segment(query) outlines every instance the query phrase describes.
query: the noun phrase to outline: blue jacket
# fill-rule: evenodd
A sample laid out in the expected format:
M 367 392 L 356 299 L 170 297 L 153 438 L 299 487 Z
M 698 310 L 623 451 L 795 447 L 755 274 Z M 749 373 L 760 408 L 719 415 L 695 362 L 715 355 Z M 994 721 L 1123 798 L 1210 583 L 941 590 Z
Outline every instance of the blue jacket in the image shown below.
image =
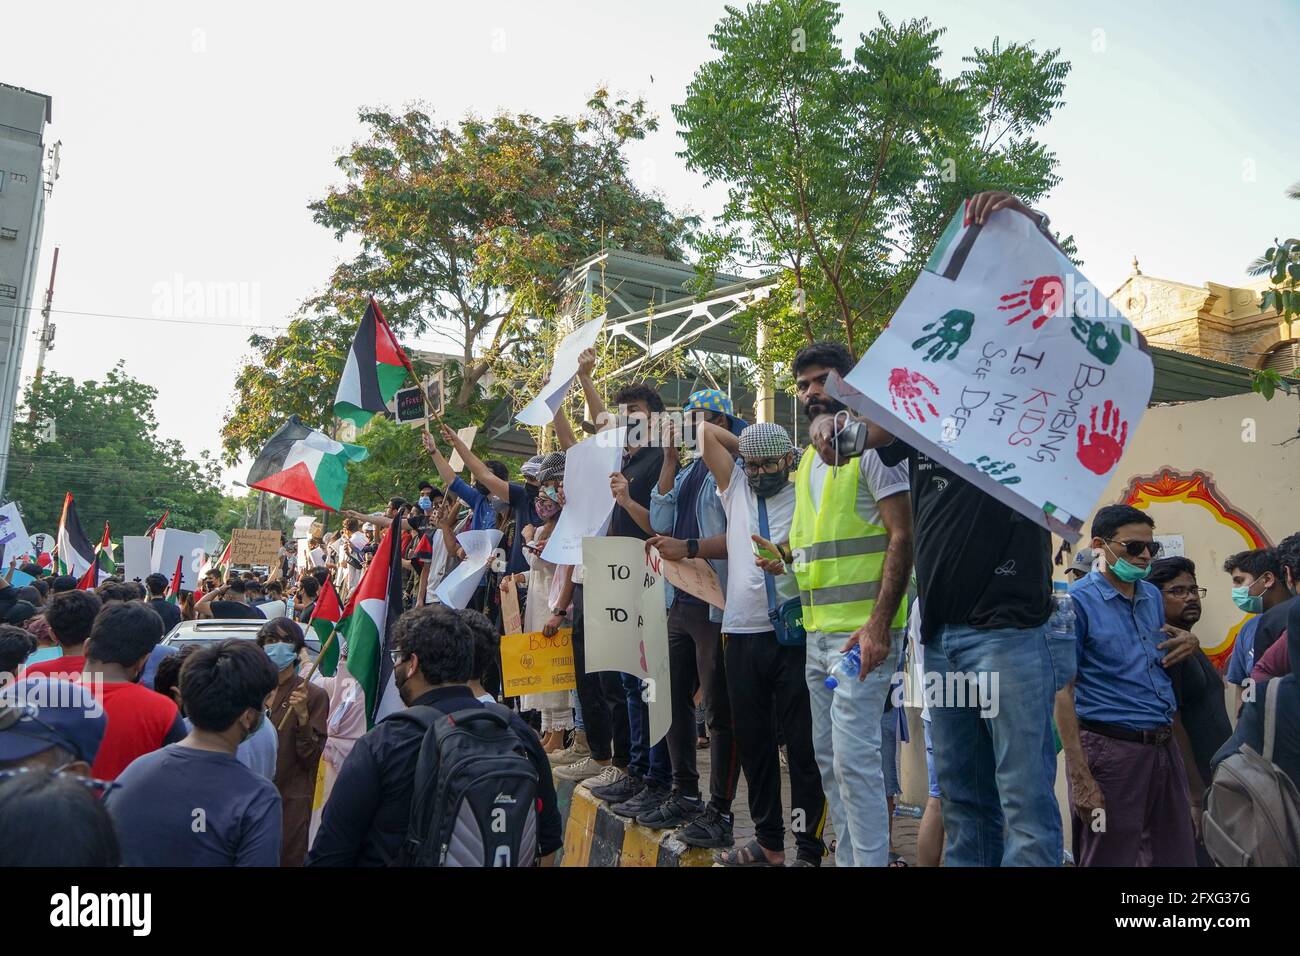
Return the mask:
M 693 468 L 708 468 L 701 457 L 677 472 L 672 489 L 664 496 L 659 493 L 657 485 L 652 489 L 649 512 L 652 529 L 658 534 L 671 535 L 674 529 L 679 491 L 685 478 Z M 726 533 L 726 513 L 718 496 L 716 481 L 710 472 L 700 486 L 696 504 L 697 520 L 701 539 Z M 719 577 L 722 592 L 726 593 L 727 579 L 727 561 L 719 559 L 708 561 Z M 724 611 L 709 605 L 709 621 L 721 624 Z M 675 589 L 665 581 L 666 607 L 671 607 L 675 598 Z

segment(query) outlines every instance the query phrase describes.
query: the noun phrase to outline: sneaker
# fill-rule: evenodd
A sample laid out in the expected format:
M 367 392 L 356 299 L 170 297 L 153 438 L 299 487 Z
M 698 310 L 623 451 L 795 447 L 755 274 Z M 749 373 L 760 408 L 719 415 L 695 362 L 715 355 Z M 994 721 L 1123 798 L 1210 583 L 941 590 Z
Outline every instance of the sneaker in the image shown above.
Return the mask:
M 672 791 L 667 798 L 657 805 L 643 811 L 636 816 L 636 823 L 654 829 L 674 829 L 682 826 L 699 816 L 704 808 L 700 796 L 688 797 L 684 796 L 678 791 Z
M 723 814 L 711 805 L 707 805 L 700 815 L 676 833 L 676 838 L 688 846 L 704 848 L 722 848 L 734 845 L 733 827 L 734 817 L 731 813 Z
M 558 767 L 554 770 L 554 774 L 557 778 L 576 781 L 583 781 L 596 776 L 606 768 L 598 764 L 589 755 L 569 765 Z
M 608 803 L 622 803 L 637 794 L 645 785 L 644 777 L 624 772 L 615 782 L 599 787 L 594 786 L 590 788 L 593 796 Z
M 612 812 L 621 817 L 636 819 L 641 813 L 654 809 L 664 803 L 671 793 L 671 788 L 665 785 L 647 781 L 644 787 L 632 797 L 611 807 Z
M 548 760 L 552 766 L 565 766 L 576 763 L 590 756 L 591 752 L 585 738 L 585 734 L 575 733 L 572 741 L 569 746 L 548 754 Z
M 611 764 L 597 768 L 600 772 L 594 776 L 583 781 L 580 785 L 590 790 L 596 787 L 604 788 L 618 782 L 626 776 L 626 771 Z

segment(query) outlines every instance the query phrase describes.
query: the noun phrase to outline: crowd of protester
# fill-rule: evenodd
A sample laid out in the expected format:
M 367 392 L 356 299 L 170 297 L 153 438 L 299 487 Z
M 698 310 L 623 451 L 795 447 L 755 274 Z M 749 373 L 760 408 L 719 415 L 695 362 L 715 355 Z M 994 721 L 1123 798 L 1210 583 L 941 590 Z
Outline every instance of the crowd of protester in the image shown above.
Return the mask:
M 1202 800 L 1218 765 L 1245 745 L 1263 747 L 1263 699 L 1277 695 L 1273 762 L 1300 783 L 1300 703 L 1288 651 L 1300 632 L 1300 533 L 1201 570 L 1185 557 L 1163 557 L 1150 514 L 1122 503 L 1100 507 L 1068 568 L 1068 614 L 1055 599 L 1049 532 L 830 396 L 826 379 L 856 364 L 845 346 L 821 341 L 801 350 L 791 368 L 809 439 L 800 449 L 780 424 L 743 422 L 722 390 L 696 390 L 673 418 L 653 384 L 623 384 L 607 407 L 587 349 L 576 377 L 594 430 L 663 417 L 671 426 L 632 428 L 609 489 L 615 504 L 606 535 L 642 539 L 668 561 L 706 559 L 725 593 L 725 610 L 683 590 L 665 589 L 672 719 L 667 736 L 653 742 L 642 680 L 634 675 L 585 671 L 586 643 L 600 623 L 583 618 L 584 569 L 542 557 L 564 509 L 565 452 L 579 439 L 562 408 L 553 421 L 559 449 L 527 460 L 514 481 L 505 462 L 481 459 L 448 426 L 424 437 L 436 480 L 416 480 L 372 514 L 345 512 L 339 529 L 282 551 L 273 568 L 206 572 L 199 590 L 171 596 L 162 574 L 79 591 L 77 579 L 24 568 L 36 580 L 19 588 L 0 578 L 0 755 L 1 864 L 354 866 L 394 863 L 408 831 L 422 725 L 390 716 L 368 730 L 363 696 L 344 663 L 333 677 L 315 672 L 307 625 L 327 587 L 348 602 L 388 528 L 400 536 L 405 606 L 387 641 L 400 702 L 445 714 L 507 702 L 511 726 L 538 775 L 538 861 L 550 864 L 562 842 L 555 783 L 570 780 L 617 815 L 714 853 L 722 866 L 844 866 L 902 865 L 891 844 L 891 811 L 900 792 L 897 752 L 907 724 L 897 688 L 908 671 L 919 688 L 934 674 L 994 675 L 994 701 L 922 695 L 928 788 L 917 849 L 920 865 L 1059 865 L 1068 858 L 1055 788 L 1059 754 L 1064 756 L 1075 865 L 1206 865 Z M 577 689 L 503 698 L 499 646 L 513 594 L 524 632 L 571 631 Z M 501 548 L 464 609 L 441 606 L 438 586 L 463 558 L 462 531 L 502 530 Z M 1204 600 L 1229 600 L 1246 615 L 1223 676 L 1206 656 L 1196 630 Z M 255 638 L 163 644 L 164 636 L 193 618 L 261 622 Z M 753 834 L 737 846 L 734 805 L 743 773 Z M 866 429 L 866 441 L 847 453 L 841 436 L 854 424 Z M 976 218 L 1006 201 L 985 194 L 971 203 Z M 701 781 L 696 755 L 709 750 L 708 781 Z M 449 465 L 450 452 L 464 460 L 468 480 Z

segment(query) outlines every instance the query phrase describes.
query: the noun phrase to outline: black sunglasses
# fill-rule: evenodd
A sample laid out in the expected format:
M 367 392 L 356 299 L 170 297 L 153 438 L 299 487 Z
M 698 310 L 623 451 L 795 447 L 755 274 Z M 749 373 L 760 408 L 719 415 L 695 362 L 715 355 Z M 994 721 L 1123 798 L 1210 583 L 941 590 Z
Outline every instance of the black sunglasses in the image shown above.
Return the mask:
M 1159 541 L 1143 541 L 1135 540 L 1124 542 L 1111 539 L 1112 542 L 1121 546 L 1129 556 L 1135 557 L 1140 556 L 1145 550 L 1152 558 L 1161 553 L 1163 546 Z

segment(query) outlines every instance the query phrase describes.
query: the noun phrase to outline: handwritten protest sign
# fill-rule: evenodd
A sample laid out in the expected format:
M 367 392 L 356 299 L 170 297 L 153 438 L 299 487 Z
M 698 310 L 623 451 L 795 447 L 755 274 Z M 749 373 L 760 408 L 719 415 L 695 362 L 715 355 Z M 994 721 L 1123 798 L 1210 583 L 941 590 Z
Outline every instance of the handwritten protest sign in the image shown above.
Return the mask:
M 645 682 L 642 695 L 650 714 L 651 744 L 663 738 L 672 719 L 664 581 L 657 556 L 648 557 L 642 540 L 626 537 L 596 537 L 583 540 L 585 648 L 586 672 L 614 671 L 638 676 Z
M 504 634 L 516 634 L 523 630 L 521 613 L 514 575 L 507 575 L 500 586 L 501 596 L 502 625 Z
M 9 502 L 0 508 L 0 570 L 6 569 L 11 559 L 25 557 L 31 553 L 31 540 L 15 502 Z
M 502 532 L 498 528 L 464 532 L 457 536 L 457 540 L 467 556 L 455 569 L 442 580 L 434 593 L 440 603 L 451 608 L 462 609 L 468 605 L 487 565 L 502 536 Z
M 832 372 L 826 389 L 833 396 L 1040 525 L 1074 543 L 1080 537 L 1083 521 L 1093 511 L 1146 408 L 1153 381 L 1153 364 L 1129 322 L 1024 215 L 1004 209 L 990 216 L 986 224 L 963 226 L 963 210 L 953 218 L 918 279 L 883 332 L 844 381 Z
M 540 632 L 522 633 L 506 633 L 501 639 L 502 689 L 504 696 L 510 696 L 576 689 L 576 683 L 571 628 L 561 628 L 553 636 L 547 637 Z
M 516 415 L 517 420 L 526 425 L 541 426 L 549 424 L 554 416 L 578 371 L 578 356 L 585 349 L 594 346 L 604 319 L 603 315 L 589 320 L 567 335 L 556 350 L 549 379 L 530 403 Z
M 682 590 L 720 609 L 725 609 L 725 599 L 717 574 L 706 560 L 698 558 L 685 558 L 673 561 L 663 560 L 656 549 L 651 548 L 652 556 L 662 561 L 661 566 L 664 579 L 675 588 Z
M 609 476 L 620 469 L 622 451 L 626 441 L 626 427 L 621 427 L 600 432 L 567 449 L 565 459 L 564 487 L 566 504 L 542 553 L 542 558 L 556 565 L 576 565 L 582 563 L 584 538 L 602 535 L 608 525 L 614 505 Z
M 233 565 L 245 565 L 270 566 L 276 561 L 280 547 L 280 532 L 275 530 L 237 529 L 231 531 L 231 553 L 230 560 Z

